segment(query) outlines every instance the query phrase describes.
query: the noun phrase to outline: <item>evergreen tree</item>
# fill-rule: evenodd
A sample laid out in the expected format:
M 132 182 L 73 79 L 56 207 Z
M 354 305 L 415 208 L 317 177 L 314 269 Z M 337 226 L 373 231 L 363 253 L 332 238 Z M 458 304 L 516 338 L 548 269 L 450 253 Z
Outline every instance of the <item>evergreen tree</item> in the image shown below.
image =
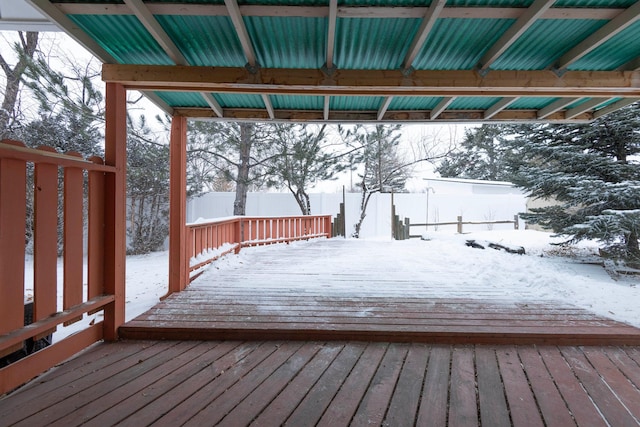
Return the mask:
M 606 250 L 613 255 L 631 260 L 640 261 L 638 238 L 640 234 L 640 168 L 633 156 L 640 153 L 640 107 L 636 104 L 585 125 L 523 125 L 510 127 L 513 138 L 511 145 L 519 152 L 519 161 L 512 163 L 513 183 L 529 191 L 532 197 L 556 200 L 559 204 L 536 209 L 522 216 L 526 221 L 549 227 L 559 234 L 569 236 L 568 243 L 586 239 L 598 239 L 606 244 Z
M 490 125 L 485 124 L 476 128 L 469 128 L 465 130 L 465 136 L 459 147 L 447 155 L 435 170 L 443 177 L 454 177 L 485 180 L 509 180 L 510 176 L 506 166 L 509 161 L 508 157 L 510 153 L 508 146 L 500 139 L 504 128 L 499 125 Z

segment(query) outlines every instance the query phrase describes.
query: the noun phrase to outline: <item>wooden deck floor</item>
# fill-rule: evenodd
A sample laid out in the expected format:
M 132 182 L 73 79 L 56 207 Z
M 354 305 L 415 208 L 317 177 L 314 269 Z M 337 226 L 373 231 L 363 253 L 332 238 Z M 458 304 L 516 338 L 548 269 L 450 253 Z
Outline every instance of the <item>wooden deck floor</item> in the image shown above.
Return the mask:
M 365 242 L 331 239 L 290 247 L 268 248 L 251 252 L 230 268 L 213 269 L 194 282 L 187 290 L 171 296 L 146 313 L 127 323 L 120 331 L 122 336 L 129 339 L 264 340 L 346 340 L 470 344 L 629 345 L 640 345 L 640 329 L 592 313 L 586 310 L 557 301 L 540 299 L 534 290 L 515 286 L 508 292 L 486 285 L 492 277 L 470 277 L 472 272 L 459 270 L 465 266 L 437 266 L 424 261 L 420 251 L 426 243 L 418 241 L 400 243 L 415 246 L 414 259 L 407 259 L 407 251 L 393 251 L 389 242 Z M 448 285 L 441 276 L 460 277 L 455 286 Z M 354 266 L 354 253 L 360 254 Z M 507 255 L 519 261 L 518 255 Z
M 213 341 L 124 341 L 119 343 L 99 344 L 15 392 L 0 399 L 0 424 L 4 426 L 104 426 L 109 425 L 136 426 L 156 425 L 167 426 L 280 426 L 351 426 L 370 425 L 409 426 L 638 426 L 640 418 L 640 347 L 596 347 L 441 345 L 397 343 L 270 341 L 263 342 Z

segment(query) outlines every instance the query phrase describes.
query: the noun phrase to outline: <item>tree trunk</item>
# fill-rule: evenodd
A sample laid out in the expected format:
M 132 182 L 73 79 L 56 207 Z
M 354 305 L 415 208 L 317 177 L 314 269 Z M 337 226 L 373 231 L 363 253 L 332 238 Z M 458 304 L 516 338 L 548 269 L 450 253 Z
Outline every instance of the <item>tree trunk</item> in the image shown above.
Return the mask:
M 352 236 L 355 238 L 359 238 L 360 234 L 361 226 L 366 216 L 366 212 L 367 208 L 370 198 L 373 193 L 367 191 L 366 185 L 364 181 L 362 183 L 362 195 L 360 212 L 360 216 L 358 222 L 354 225 L 355 230 Z
M 638 241 L 638 236 L 634 230 L 626 237 L 626 244 L 627 252 L 630 257 L 635 260 L 640 260 L 640 249 Z
M 234 215 L 244 216 L 246 213 L 246 204 L 249 180 L 250 164 L 250 159 L 252 142 L 253 124 L 247 123 L 242 123 L 240 126 L 240 157 L 238 165 L 238 169 L 236 187 L 236 194 L 234 204 Z
M 21 79 L 29 61 L 33 58 L 37 45 L 39 32 L 26 32 L 26 40 L 20 31 L 22 49 L 18 63 L 12 68 L 6 63 L 4 58 L 0 54 L 0 65 L 6 76 L 6 82 L 4 98 L 0 110 L 0 139 L 10 136 L 9 128 L 12 117 L 15 113 L 15 106 L 17 102 L 20 87 Z

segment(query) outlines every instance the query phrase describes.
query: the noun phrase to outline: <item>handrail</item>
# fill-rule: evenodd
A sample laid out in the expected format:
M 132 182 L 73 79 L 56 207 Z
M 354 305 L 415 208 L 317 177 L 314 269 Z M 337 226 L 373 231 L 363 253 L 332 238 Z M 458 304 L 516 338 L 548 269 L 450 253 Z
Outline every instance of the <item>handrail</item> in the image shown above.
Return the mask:
M 222 256 L 232 252 L 238 252 L 244 247 L 282 243 L 287 243 L 298 240 L 307 240 L 312 238 L 331 237 L 331 215 L 326 215 L 302 216 L 270 217 L 255 217 L 239 216 L 201 223 L 187 224 L 187 240 L 186 255 L 187 269 L 190 273 L 190 280 L 194 279 L 200 272 L 201 268 Z

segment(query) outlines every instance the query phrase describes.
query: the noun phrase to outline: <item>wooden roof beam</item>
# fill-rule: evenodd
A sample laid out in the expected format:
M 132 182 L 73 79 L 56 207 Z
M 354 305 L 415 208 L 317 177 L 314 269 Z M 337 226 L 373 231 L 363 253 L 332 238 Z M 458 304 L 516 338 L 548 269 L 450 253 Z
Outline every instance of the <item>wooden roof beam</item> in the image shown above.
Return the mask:
M 422 20 L 420 28 L 414 37 L 403 62 L 403 68 L 406 70 L 410 68 L 413 62 L 423 46 L 426 40 L 441 12 L 444 8 L 446 4 L 446 0 L 432 0 Z
M 479 62 L 478 67 L 481 70 L 487 70 L 491 65 L 495 61 L 528 29 L 551 7 L 556 0 L 536 0 L 518 19 L 484 55 Z
M 188 65 L 188 61 L 181 52 L 150 11 L 142 0 L 124 0 L 125 4 L 132 10 L 134 14 L 156 41 L 176 65 Z
M 518 99 L 518 97 L 505 97 L 498 101 L 494 104 L 488 109 L 484 113 L 484 119 L 487 120 L 493 117 L 506 108 Z
M 255 74 L 243 67 L 216 67 L 131 65 L 103 64 L 103 80 L 122 84 L 131 89 L 176 91 L 303 95 L 384 96 L 435 96 L 444 97 L 467 96 L 483 96 L 518 97 L 525 96 L 548 97 L 634 97 L 640 97 L 640 71 L 629 72 L 607 71 L 594 72 L 578 71 L 569 71 L 560 77 L 550 70 L 521 71 L 495 70 L 483 77 L 473 70 L 416 70 L 409 76 L 405 76 L 401 70 L 336 70 L 330 77 L 320 70 L 302 69 L 262 69 Z
M 623 108 L 632 104 L 640 101 L 640 98 L 628 98 L 620 100 L 594 112 L 594 119 L 601 117 L 619 109 Z
M 594 98 L 566 111 L 565 116 L 566 119 L 572 119 L 586 112 L 590 111 L 594 109 L 598 106 L 609 100 L 609 98 Z
M 557 62 L 555 66 L 558 70 L 564 70 L 569 66 L 595 49 L 616 35 L 637 21 L 640 17 L 640 2 L 636 2 L 630 7 L 621 13 L 601 28 L 563 55 Z
M 444 97 L 436 106 L 436 107 L 431 110 L 430 115 L 430 120 L 435 120 L 441 113 L 445 111 L 448 106 L 455 100 L 455 97 Z
M 250 67 L 257 67 L 257 58 L 251 41 L 244 23 L 242 15 L 236 0 L 225 0 L 225 4 L 230 18 L 232 22 Z
M 213 96 L 209 93 L 205 92 L 201 92 L 201 95 L 209 105 L 212 110 L 214 111 L 217 116 L 221 118 L 224 117 L 224 112 L 222 107 L 221 106 Z
M 418 19 L 423 18 L 428 11 L 429 7 L 415 7 L 341 6 L 337 8 L 337 18 L 399 18 Z M 512 19 L 517 19 L 528 10 L 518 7 L 493 7 L 458 6 L 454 7 L 444 7 L 439 18 Z M 306 17 L 327 17 L 329 12 L 326 6 L 288 6 L 284 8 L 279 5 L 243 5 L 238 8 L 243 16 Z M 228 16 L 227 6 L 215 4 L 184 4 L 162 3 L 145 3 L 153 15 L 200 16 Z M 540 19 L 569 19 L 610 20 L 615 18 L 624 9 L 616 8 L 550 8 L 541 15 Z M 57 3 L 53 5 L 65 14 L 88 15 L 125 15 L 130 14 L 130 10 L 123 4 L 87 3 Z M 43 0 L 26 0 L 34 2 Z
M 334 68 L 335 35 L 336 30 L 337 14 L 337 0 L 329 0 L 329 8 L 328 23 L 327 40 L 326 63 L 326 67 L 329 71 Z
M 542 119 L 547 117 L 550 115 L 555 113 L 579 100 L 580 98 L 570 97 L 572 98 L 562 98 L 554 102 L 539 110 L 537 116 L 538 119 Z
M 378 121 L 381 121 L 384 117 L 384 116 L 388 109 L 394 97 L 390 96 L 385 98 L 378 111 L 377 118 Z

